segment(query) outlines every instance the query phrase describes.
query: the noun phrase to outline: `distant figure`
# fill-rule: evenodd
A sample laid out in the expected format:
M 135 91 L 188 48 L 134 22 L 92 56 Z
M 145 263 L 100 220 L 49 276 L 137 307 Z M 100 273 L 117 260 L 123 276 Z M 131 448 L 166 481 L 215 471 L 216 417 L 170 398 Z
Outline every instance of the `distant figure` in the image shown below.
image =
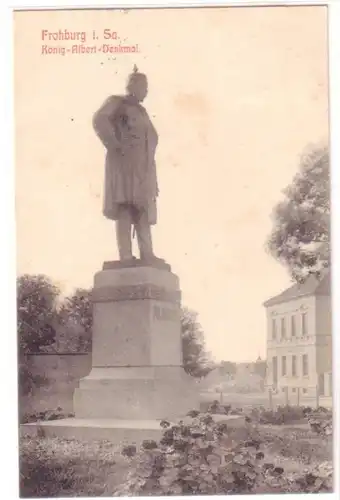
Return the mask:
M 107 150 L 105 166 L 105 179 L 103 216 L 116 221 L 116 234 L 120 260 L 128 261 L 133 259 L 132 248 L 132 225 L 136 231 L 141 260 L 155 259 L 152 246 L 151 225 L 156 224 L 157 220 L 156 198 L 159 192 L 157 180 L 155 160 L 155 153 L 158 141 L 158 136 L 145 109 L 141 104 L 147 95 L 148 89 L 147 75 L 139 72 L 135 66 L 133 73 L 129 76 L 125 96 L 110 96 L 94 115 L 93 124 L 95 131 Z

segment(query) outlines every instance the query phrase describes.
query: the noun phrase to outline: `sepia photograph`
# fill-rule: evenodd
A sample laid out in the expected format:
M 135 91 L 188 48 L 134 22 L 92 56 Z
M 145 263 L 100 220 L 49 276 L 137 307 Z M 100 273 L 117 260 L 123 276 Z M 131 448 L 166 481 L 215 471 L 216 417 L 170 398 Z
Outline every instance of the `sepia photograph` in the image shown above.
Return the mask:
M 17 479 L 21 498 L 334 493 L 333 365 L 329 58 L 329 7 L 325 5 L 13 10 L 16 278 L 19 468 Z

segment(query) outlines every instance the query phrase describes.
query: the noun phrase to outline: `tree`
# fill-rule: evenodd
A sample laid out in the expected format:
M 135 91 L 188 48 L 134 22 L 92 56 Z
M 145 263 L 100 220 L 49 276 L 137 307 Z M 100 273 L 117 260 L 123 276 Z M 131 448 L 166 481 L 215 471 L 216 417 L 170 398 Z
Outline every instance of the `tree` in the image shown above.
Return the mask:
M 258 375 L 265 380 L 267 367 L 267 363 L 266 361 L 261 359 L 261 357 L 258 357 L 258 358 L 254 364 L 254 373 Z
M 198 316 L 196 312 L 186 308 L 182 308 L 181 315 L 181 328 L 182 340 L 183 362 L 185 371 L 189 374 L 195 377 L 202 377 L 208 374 L 211 370 L 213 368 L 211 360 L 206 350 L 204 335 L 202 328 L 198 321 Z
M 33 275 L 25 274 L 17 278 L 17 312 L 18 338 L 20 353 L 27 353 L 38 352 L 45 346 L 55 343 L 57 318 L 57 299 L 60 293 L 59 289 L 46 275 Z
M 229 361 L 221 361 L 219 369 L 219 371 L 221 374 L 222 375 L 235 375 L 237 369 L 236 364 L 236 363 Z
M 92 313 L 91 290 L 81 289 L 76 289 L 74 293 L 70 296 L 65 298 L 61 306 L 59 314 L 61 326 L 59 338 L 59 348 L 69 351 L 76 352 L 87 352 L 91 351 L 92 345 Z
M 273 257 L 286 266 L 292 278 L 298 282 L 302 282 L 311 274 L 319 276 L 322 270 L 330 266 L 330 179 L 329 156 L 327 148 L 312 149 L 302 156 L 298 172 L 289 186 L 283 191 L 285 198 L 275 208 L 273 212 L 273 228 L 267 242 L 267 249 Z

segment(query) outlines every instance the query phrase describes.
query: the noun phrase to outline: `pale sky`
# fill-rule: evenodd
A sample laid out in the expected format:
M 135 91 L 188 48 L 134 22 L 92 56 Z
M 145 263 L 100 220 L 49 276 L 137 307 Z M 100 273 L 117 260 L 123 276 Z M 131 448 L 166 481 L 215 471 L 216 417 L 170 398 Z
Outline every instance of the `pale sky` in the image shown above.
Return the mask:
M 108 95 L 123 92 L 127 76 L 134 64 L 149 77 L 149 95 L 144 103 L 159 134 L 159 144 L 156 156 L 160 189 L 158 225 L 153 229 L 155 253 L 167 261 L 180 279 L 184 305 L 197 311 L 206 336 L 207 345 L 216 359 L 246 361 L 265 355 L 266 325 L 263 301 L 290 285 L 289 278 L 284 268 L 264 252 L 264 243 L 271 229 L 270 213 L 297 170 L 300 155 L 309 144 L 327 142 L 328 136 L 327 7 L 281 7 L 166 9 L 131 11 L 75 11 L 21 12 L 15 14 L 15 79 L 17 194 L 17 251 L 18 273 L 45 273 L 57 282 L 66 294 L 76 287 L 91 287 L 94 273 L 101 269 L 103 261 L 117 259 L 114 226 L 102 216 L 102 197 L 104 170 L 104 150 L 92 128 L 92 115 Z M 42 55 L 41 30 L 87 31 L 87 45 L 92 45 L 92 30 L 100 36 L 97 44 L 104 43 L 102 32 L 107 28 L 117 32 L 123 44 L 139 44 L 140 54 L 92 54 Z M 73 42 L 58 41 L 53 46 L 72 46 Z

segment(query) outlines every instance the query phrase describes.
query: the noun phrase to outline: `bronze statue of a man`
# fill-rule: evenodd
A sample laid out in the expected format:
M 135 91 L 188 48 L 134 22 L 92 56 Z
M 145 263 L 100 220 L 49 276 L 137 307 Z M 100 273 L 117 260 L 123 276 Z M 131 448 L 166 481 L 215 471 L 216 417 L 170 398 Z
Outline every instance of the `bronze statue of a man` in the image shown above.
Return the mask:
M 126 95 L 109 97 L 94 115 L 93 124 L 96 133 L 106 148 L 104 200 L 103 215 L 109 219 L 116 221 L 116 234 L 120 260 L 127 261 L 133 259 L 131 230 L 133 225 L 136 231 L 141 260 L 147 260 L 154 259 L 151 234 L 151 226 L 157 223 L 156 198 L 158 194 L 158 187 L 155 160 L 155 153 L 158 141 L 158 135 L 145 109 L 141 104 L 148 93 L 148 84 L 146 75 L 137 71 L 137 67 L 129 77 L 126 90 Z

